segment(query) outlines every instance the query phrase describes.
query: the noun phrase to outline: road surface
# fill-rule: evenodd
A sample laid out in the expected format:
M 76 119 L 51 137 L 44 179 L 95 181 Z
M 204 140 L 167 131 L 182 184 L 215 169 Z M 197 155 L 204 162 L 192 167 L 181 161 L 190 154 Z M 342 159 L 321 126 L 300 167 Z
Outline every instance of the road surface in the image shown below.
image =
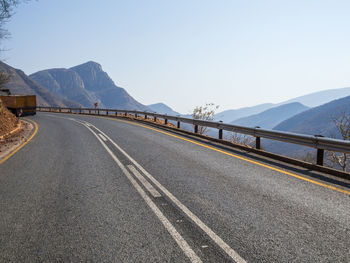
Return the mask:
M 330 179 L 321 174 L 290 166 L 258 156 L 184 135 L 134 122 L 89 116 L 47 113 L 39 113 L 30 119 L 38 124 L 38 132 L 30 142 L 13 156 L 0 165 L 0 262 L 242 262 L 350 262 L 350 182 Z

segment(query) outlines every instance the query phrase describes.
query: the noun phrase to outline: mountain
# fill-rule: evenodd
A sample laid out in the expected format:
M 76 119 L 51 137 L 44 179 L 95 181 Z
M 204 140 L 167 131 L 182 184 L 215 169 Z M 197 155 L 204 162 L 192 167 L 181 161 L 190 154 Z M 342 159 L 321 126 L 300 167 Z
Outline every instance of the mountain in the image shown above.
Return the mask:
M 339 99 L 350 95 L 350 87 L 345 87 L 347 88 L 333 89 L 325 90 L 309 94 L 295 98 L 285 101 L 280 104 L 284 104 L 294 102 L 299 102 L 309 107 L 316 107 L 324 104 L 333 100 Z
M 267 129 L 271 129 L 281 122 L 295 115 L 308 109 L 310 109 L 299 102 L 291 103 L 276 107 L 266 110 L 258 114 L 253 115 L 235 120 L 236 121 L 230 122 L 233 124 L 249 127 L 253 127 L 258 126 Z
M 312 135 L 319 134 L 326 136 L 335 135 L 339 137 L 339 134 L 335 125 L 331 119 L 335 117 L 340 117 L 342 113 L 347 112 L 345 113 L 350 114 L 350 96 L 335 100 L 317 107 L 312 108 L 308 110 L 298 114 L 282 122 L 273 128 L 274 130 L 278 130 L 299 133 L 308 134 Z
M 240 108 L 238 109 L 228 110 L 215 114 L 214 119 L 216 121 L 222 121 L 225 123 L 229 123 L 237 119 L 260 113 L 261 112 L 273 107 L 275 105 L 271 103 L 266 103 L 264 104 L 260 104 L 255 106 L 249 107 Z
M 273 128 L 275 130 L 285 131 L 290 132 L 313 135 L 317 135 L 319 134 L 327 137 L 332 136 L 341 139 L 340 133 L 332 120 L 333 117 L 340 117 L 345 112 L 350 115 L 350 96 L 344 98 L 338 99 L 317 107 L 312 108 L 296 115 L 282 122 Z M 310 152 L 314 156 L 316 152 L 313 148 L 287 143 L 279 142 L 263 139 L 262 144 L 263 148 L 268 151 L 292 157 L 303 158 Z
M 14 68 L 0 61 L 0 71 L 4 71 L 12 75 L 11 81 L 6 85 L 6 88 L 9 88 L 12 94 L 17 95 L 15 94 L 22 95 L 33 95 L 33 94 L 37 96 L 37 104 L 43 106 L 71 107 L 80 107 L 80 104 L 60 97 L 54 94 L 36 82 L 31 79 L 22 71 Z
M 173 115 L 174 116 L 179 115 L 181 114 L 175 111 L 171 108 L 165 104 L 163 103 L 157 103 L 155 104 L 147 105 L 147 107 L 153 111 L 158 113 L 161 114 Z
M 92 107 L 96 99 L 85 89 L 83 80 L 81 78 L 75 71 L 67 69 L 53 69 L 49 70 L 40 71 L 34 74 L 30 75 L 31 78 L 43 86 L 48 88 L 52 92 L 57 95 L 63 98 L 78 102 L 82 105 L 86 107 Z
M 261 113 L 262 112 L 268 109 L 286 104 L 289 104 L 294 102 L 298 102 L 306 106 L 310 107 L 316 107 L 336 99 L 342 98 L 350 95 L 350 87 L 346 88 L 332 89 L 311 93 L 303 96 L 298 97 L 276 104 L 269 103 L 261 104 L 255 106 L 236 109 L 231 110 L 227 110 L 216 114 L 214 119 L 217 121 L 221 120 L 224 122 L 229 123 L 237 120 L 238 119 Z
M 98 102 L 100 107 L 120 109 L 139 110 L 149 110 L 146 106 L 138 102 L 127 93 L 123 88 L 116 86 L 114 82 L 102 68 L 100 64 L 91 61 L 68 69 L 47 69 L 30 75 L 30 77 L 54 93 L 67 99 L 76 101 L 86 107 L 93 107 L 94 102 Z

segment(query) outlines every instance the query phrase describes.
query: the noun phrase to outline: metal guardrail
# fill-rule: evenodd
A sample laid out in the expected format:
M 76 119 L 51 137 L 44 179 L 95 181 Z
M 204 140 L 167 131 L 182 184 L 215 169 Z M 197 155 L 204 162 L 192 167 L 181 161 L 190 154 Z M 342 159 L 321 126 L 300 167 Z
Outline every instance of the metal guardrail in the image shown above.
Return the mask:
M 157 118 L 164 120 L 165 124 L 167 124 L 168 120 L 177 121 L 177 128 L 180 128 L 181 123 L 193 124 L 194 128 L 194 132 L 198 134 L 198 127 L 200 126 L 214 128 L 218 129 L 218 138 L 223 140 L 223 131 L 233 132 L 252 136 L 256 138 L 255 145 L 255 149 L 261 149 L 261 138 L 296 144 L 311 147 L 317 149 L 317 165 L 323 165 L 324 155 L 324 150 L 347 153 L 350 153 L 350 141 L 328 138 L 318 135 L 307 135 L 287 132 L 263 129 L 258 127 L 252 128 L 218 122 L 199 120 L 177 116 L 173 116 L 149 112 L 135 111 L 128 110 L 89 108 L 71 108 L 49 107 L 43 107 L 39 106 L 36 108 L 40 111 L 44 111 L 53 112 L 51 111 L 96 115 L 106 115 L 113 116 L 109 113 L 114 113 L 114 116 L 124 112 L 125 116 L 132 113 L 136 118 L 140 115 L 146 117 L 153 116 L 155 122 Z

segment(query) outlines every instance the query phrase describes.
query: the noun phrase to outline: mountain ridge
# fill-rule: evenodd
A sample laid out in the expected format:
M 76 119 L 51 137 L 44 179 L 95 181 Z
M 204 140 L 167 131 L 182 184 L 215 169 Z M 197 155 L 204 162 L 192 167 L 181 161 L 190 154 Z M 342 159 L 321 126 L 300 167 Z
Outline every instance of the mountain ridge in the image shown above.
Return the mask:
M 64 68 L 46 69 L 32 74 L 29 76 L 42 85 L 48 88 L 52 92 L 65 98 L 77 101 L 85 107 L 93 107 L 94 103 L 97 102 L 99 107 L 134 110 L 150 110 L 145 106 L 137 101 L 126 92 L 126 90 L 116 85 L 114 82 L 102 68 L 101 64 L 91 61 L 66 69 Z M 55 82 L 52 81 L 53 78 Z
M 271 129 L 277 125 L 281 122 L 299 113 L 310 108 L 298 102 L 291 102 L 293 103 L 284 104 L 280 106 L 274 107 L 257 114 L 235 120 L 231 124 L 239 125 L 249 127 L 259 126 L 259 127 L 267 129 Z
M 151 110 L 156 112 L 160 114 L 175 115 L 173 116 L 179 115 L 181 114 L 175 111 L 170 107 L 163 103 L 154 103 L 156 104 L 151 104 L 146 106 L 151 109 Z
M 15 95 L 31 95 L 35 94 L 37 97 L 37 104 L 40 106 L 46 106 L 69 107 L 81 107 L 82 105 L 76 102 L 62 98 L 56 95 L 45 88 L 33 80 L 22 71 L 22 70 L 14 68 L 4 62 L 0 61 L 0 70 L 8 73 L 12 75 L 11 81 L 4 86 L 10 89 L 11 93 Z
M 245 107 L 241 108 L 228 110 L 220 112 L 215 115 L 215 120 L 221 120 L 225 122 L 233 122 L 239 119 L 260 113 L 271 108 L 280 106 L 294 102 L 298 102 L 310 108 L 319 106 L 324 104 L 333 100 L 339 99 L 350 95 L 350 87 L 344 87 L 346 88 L 332 89 L 324 90 L 311 93 L 287 100 L 280 103 L 265 103 L 249 107 Z M 245 113 L 248 112 L 249 114 Z

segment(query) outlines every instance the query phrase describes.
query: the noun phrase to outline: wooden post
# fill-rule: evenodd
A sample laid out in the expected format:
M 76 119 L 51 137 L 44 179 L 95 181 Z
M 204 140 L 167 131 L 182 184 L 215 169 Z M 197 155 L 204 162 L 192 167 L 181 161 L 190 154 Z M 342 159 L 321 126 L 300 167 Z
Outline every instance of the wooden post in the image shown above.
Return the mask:
M 180 126 L 180 121 L 178 121 L 177 123 L 177 127 L 179 130 Z
M 198 133 L 198 125 L 194 125 L 194 133 Z

